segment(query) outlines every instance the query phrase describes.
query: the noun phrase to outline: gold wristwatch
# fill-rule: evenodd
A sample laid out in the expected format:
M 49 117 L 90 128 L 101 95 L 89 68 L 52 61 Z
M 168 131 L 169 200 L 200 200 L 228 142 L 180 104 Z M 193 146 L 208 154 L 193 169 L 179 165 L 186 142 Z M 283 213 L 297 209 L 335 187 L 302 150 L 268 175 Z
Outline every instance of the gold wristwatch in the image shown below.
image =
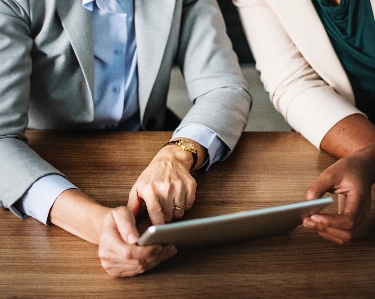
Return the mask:
M 184 140 L 174 140 L 167 143 L 162 147 L 173 144 L 180 146 L 181 149 L 188 152 L 192 153 L 193 161 L 193 163 L 190 170 L 192 170 L 195 166 L 197 162 L 198 159 L 196 147 L 195 149 L 194 144 L 188 141 Z

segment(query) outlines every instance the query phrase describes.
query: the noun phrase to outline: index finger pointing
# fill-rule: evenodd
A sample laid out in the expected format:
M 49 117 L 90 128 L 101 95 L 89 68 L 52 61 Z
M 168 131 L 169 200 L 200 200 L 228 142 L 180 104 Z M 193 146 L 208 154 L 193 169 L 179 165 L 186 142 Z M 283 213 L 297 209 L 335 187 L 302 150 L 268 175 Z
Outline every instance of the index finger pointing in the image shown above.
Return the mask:
M 146 205 L 150 219 L 153 225 L 163 224 L 165 223 L 164 218 L 162 207 L 160 203 L 160 199 L 158 194 L 150 187 L 146 187 L 142 192 L 142 194 L 138 191 L 141 196 L 146 204 Z

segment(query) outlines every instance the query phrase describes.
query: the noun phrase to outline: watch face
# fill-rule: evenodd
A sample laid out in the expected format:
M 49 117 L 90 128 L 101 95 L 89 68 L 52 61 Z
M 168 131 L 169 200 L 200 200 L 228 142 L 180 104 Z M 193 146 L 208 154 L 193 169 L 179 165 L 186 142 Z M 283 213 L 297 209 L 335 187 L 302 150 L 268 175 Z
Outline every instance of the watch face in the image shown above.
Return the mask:
M 181 140 L 180 143 L 180 144 L 186 148 L 192 149 L 194 148 L 193 144 L 188 141 Z
M 181 147 L 185 150 L 195 153 L 196 153 L 196 150 L 194 146 L 191 142 L 182 140 L 180 140 L 179 143 Z

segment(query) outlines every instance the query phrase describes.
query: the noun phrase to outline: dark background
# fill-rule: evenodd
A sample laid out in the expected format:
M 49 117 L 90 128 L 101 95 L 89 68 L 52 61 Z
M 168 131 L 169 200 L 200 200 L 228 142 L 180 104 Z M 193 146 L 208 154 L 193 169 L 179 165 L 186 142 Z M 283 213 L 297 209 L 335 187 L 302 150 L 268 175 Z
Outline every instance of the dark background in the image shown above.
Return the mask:
M 243 31 L 236 7 L 234 5 L 231 0 L 217 0 L 223 14 L 226 24 L 227 28 L 227 32 L 232 42 L 234 50 L 237 53 L 240 63 L 253 63 L 254 61 L 245 36 Z

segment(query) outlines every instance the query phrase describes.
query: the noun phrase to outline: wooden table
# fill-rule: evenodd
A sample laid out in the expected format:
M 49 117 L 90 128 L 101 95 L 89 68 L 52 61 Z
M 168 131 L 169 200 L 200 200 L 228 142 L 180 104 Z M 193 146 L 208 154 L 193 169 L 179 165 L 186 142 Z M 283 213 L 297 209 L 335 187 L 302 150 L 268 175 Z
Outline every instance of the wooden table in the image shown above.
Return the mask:
M 300 226 L 289 234 L 212 248 L 180 253 L 147 273 L 136 277 L 120 279 L 112 278 L 103 270 L 97 257 L 97 246 L 84 241 L 54 226 L 45 226 L 31 218 L 20 220 L 8 211 L 0 211 L 0 298 L 276 298 L 375 298 L 375 214 L 373 205 L 371 216 L 358 237 L 346 246 L 339 246 L 323 239 L 314 232 Z M 296 133 L 258 133 L 246 132 L 243 136 L 233 154 L 224 162 L 213 165 L 209 172 L 194 172 L 198 185 L 196 201 L 192 210 L 186 212 L 184 219 L 211 216 L 302 200 L 306 189 L 323 169 L 335 161 L 332 157 L 316 149 Z M 29 131 L 30 145 L 44 158 L 66 174 L 70 180 L 91 196 L 105 205 L 113 207 L 125 204 L 131 187 L 141 172 L 160 148 L 171 136 L 171 132 L 121 132 L 59 133 Z M 150 223 L 146 212 L 139 220 L 139 228 L 142 232 Z M 333 205 L 325 210 L 333 213 L 337 207 Z

